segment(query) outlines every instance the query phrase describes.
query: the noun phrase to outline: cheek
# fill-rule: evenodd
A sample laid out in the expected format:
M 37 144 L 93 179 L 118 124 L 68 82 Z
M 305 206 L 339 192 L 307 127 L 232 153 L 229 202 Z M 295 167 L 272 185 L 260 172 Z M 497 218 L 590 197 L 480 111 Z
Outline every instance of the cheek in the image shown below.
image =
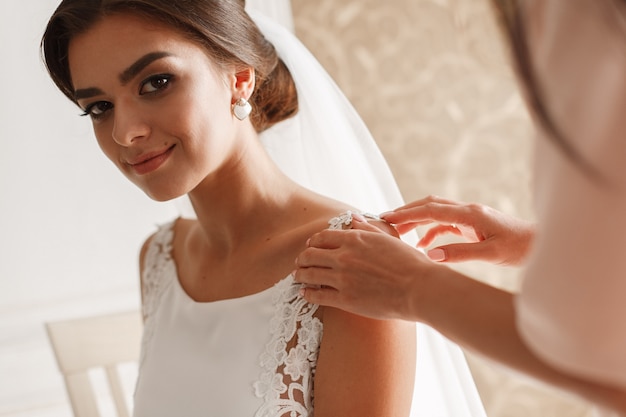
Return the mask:
M 225 99 L 206 95 L 196 95 L 192 97 L 187 96 L 185 100 L 181 100 L 178 104 L 170 107 L 172 110 L 160 121 L 161 125 L 164 129 L 171 129 L 169 133 L 174 136 L 185 138 L 192 141 L 193 144 L 203 145 L 227 141 L 232 134 L 233 121 L 231 115 L 229 98 Z
M 99 124 L 93 124 L 93 131 L 98 145 L 107 158 L 117 164 L 117 159 L 115 155 L 116 144 L 112 138 L 112 134 L 111 129 L 107 127 L 107 123 L 103 123 Z

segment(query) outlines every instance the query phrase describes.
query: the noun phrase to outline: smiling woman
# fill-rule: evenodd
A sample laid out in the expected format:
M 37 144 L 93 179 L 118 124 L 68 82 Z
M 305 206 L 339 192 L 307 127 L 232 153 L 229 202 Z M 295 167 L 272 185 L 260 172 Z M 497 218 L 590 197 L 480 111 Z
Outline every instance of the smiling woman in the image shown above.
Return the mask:
M 461 355 L 445 344 L 436 345 L 440 355 L 426 353 L 419 365 L 448 370 L 430 374 L 430 385 L 415 383 L 417 326 L 408 322 L 374 320 L 308 303 L 298 295 L 301 286 L 293 282 L 293 261 L 311 234 L 327 228 L 348 228 L 369 201 L 392 205 L 396 189 L 388 170 L 366 129 L 324 72 L 290 33 L 257 17 L 263 33 L 244 10 L 242 1 L 190 0 L 183 10 L 170 0 L 64 0 L 50 20 L 42 44 L 49 73 L 61 90 L 90 117 L 99 146 L 116 168 L 154 200 L 168 200 L 187 195 L 194 209 L 193 218 L 178 218 L 160 227 L 143 245 L 140 258 L 143 311 L 145 320 L 141 362 L 135 397 L 135 415 L 152 417 L 177 415 L 300 416 L 316 415 L 409 416 L 415 388 L 426 389 L 417 396 L 444 400 L 413 403 L 413 413 L 422 413 L 482 416 L 483 411 Z M 318 180 L 326 169 L 332 172 L 332 185 L 364 182 L 365 200 L 352 197 L 345 203 L 305 188 L 284 173 L 298 155 L 280 151 L 303 137 L 298 146 L 316 145 L 330 137 L 327 157 L 302 167 Z M 331 153 L 352 142 L 350 154 L 358 162 L 330 165 Z M 304 107 L 311 90 L 331 99 Z M 276 164 L 265 150 L 283 156 L 287 162 Z M 315 76 L 306 84 L 299 75 L 302 68 Z M 340 186 L 338 195 L 353 196 L 350 186 Z M 382 230 L 393 232 L 388 226 L 369 215 Z M 448 368 L 437 368 L 436 357 L 442 358 Z M 422 342 L 443 342 L 426 334 Z M 321 124 L 308 116 L 324 114 Z M 277 51 L 264 35 L 273 38 Z
M 189 193 L 210 174 L 221 170 L 236 144 L 254 133 L 251 124 L 243 124 L 233 118 L 230 109 L 234 99 L 251 97 L 254 86 L 254 71 L 250 68 L 225 73 L 220 71 L 204 48 L 164 25 L 148 21 L 144 18 L 126 14 L 115 14 L 94 24 L 90 30 L 75 37 L 69 44 L 68 53 L 70 70 L 76 103 L 92 118 L 96 137 L 102 150 L 124 175 L 154 200 L 164 201 Z M 118 48 L 122 43 L 128 48 Z

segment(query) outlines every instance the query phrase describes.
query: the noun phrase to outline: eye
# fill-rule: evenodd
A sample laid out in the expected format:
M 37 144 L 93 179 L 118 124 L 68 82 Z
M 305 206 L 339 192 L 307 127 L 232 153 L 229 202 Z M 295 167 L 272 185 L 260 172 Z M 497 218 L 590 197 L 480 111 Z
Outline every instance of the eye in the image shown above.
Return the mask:
M 99 101 L 90 104 L 86 107 L 82 116 L 89 116 L 94 120 L 102 118 L 107 112 L 113 108 L 113 104 L 111 102 L 103 101 Z
M 171 75 L 163 74 L 151 76 L 147 79 L 141 84 L 139 93 L 140 95 L 154 93 L 161 90 L 165 89 L 170 84 L 172 77 Z

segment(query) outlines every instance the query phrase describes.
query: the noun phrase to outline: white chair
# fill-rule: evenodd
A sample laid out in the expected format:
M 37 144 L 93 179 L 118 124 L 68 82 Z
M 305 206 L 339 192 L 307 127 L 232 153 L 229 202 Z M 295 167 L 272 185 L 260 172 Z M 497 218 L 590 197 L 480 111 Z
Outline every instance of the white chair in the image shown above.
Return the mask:
M 133 311 L 46 323 L 46 329 L 60 370 L 64 377 L 66 387 L 73 411 L 75 417 L 100 417 L 97 399 L 89 373 L 93 369 L 104 368 L 112 400 L 119 417 L 129 417 L 129 408 L 126 402 L 118 367 L 121 363 L 137 362 L 139 358 L 142 328 L 142 319 L 139 311 Z

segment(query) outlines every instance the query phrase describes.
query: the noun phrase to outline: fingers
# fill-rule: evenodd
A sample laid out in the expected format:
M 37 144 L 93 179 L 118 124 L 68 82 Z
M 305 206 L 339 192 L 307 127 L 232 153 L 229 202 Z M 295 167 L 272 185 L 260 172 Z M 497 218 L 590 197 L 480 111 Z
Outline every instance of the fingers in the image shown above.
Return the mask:
M 341 300 L 341 294 L 336 287 L 339 283 L 333 270 L 329 268 L 298 268 L 294 273 L 294 280 L 303 285 L 299 293 L 307 302 L 315 304 L 341 308 L 342 303 Z
M 323 287 L 336 289 L 336 286 L 333 282 L 333 269 L 331 268 L 316 266 L 304 266 L 298 265 L 296 270 L 293 272 L 295 281 L 307 285 L 321 288 Z M 301 263 L 299 259 L 297 263 Z
M 296 259 L 295 262 L 297 268 L 331 268 L 335 267 L 335 249 L 322 249 L 314 246 L 310 246 L 300 253 Z
M 309 287 L 303 286 L 300 292 L 300 296 L 310 303 L 320 305 L 335 307 L 340 308 L 342 303 L 341 302 L 339 292 L 334 289 L 326 287 L 318 288 Z
M 344 237 L 341 230 L 336 230 L 326 229 L 313 235 L 307 242 L 307 247 L 313 247 L 323 249 L 335 249 L 341 246 L 344 239 Z
M 381 232 L 380 228 L 374 225 L 369 223 L 365 218 L 353 216 L 352 227 L 352 229 L 367 231 L 376 232 Z
M 491 260 L 493 253 L 485 247 L 489 245 L 483 241 L 476 243 L 459 243 L 440 246 L 427 251 L 427 256 L 432 260 L 438 262 L 447 262 L 452 263 L 469 261 L 474 260 L 482 260 L 487 261 Z
M 430 201 L 408 207 L 397 209 L 393 212 L 383 213 L 382 217 L 389 222 L 397 225 L 410 223 L 416 226 L 425 225 L 434 222 L 445 224 L 464 224 L 471 221 L 468 205 L 461 205 L 457 203 L 452 203 L 433 201 Z
M 358 235 L 353 232 L 354 229 L 362 230 L 371 233 L 385 234 L 380 228 L 364 221 L 354 221 L 352 225 L 353 230 L 325 230 L 312 236 L 307 243 L 307 248 L 298 255 L 295 262 L 297 268 L 323 268 L 336 269 L 340 260 L 337 253 L 342 247 L 347 248 L 351 247 L 355 242 L 359 240 Z M 319 284 L 323 282 L 308 282 L 306 283 Z
M 395 225 L 396 229 L 400 235 L 403 235 L 413 230 L 421 224 L 417 223 L 414 223 L 410 222 L 408 223 L 404 223 Z
M 327 229 L 313 235 L 307 243 L 307 247 L 313 247 L 323 249 L 335 249 L 340 247 L 350 238 L 348 235 L 350 230 L 337 230 Z M 353 229 L 375 232 L 381 232 L 380 228 L 370 223 L 362 216 L 355 214 L 353 217 L 351 225 Z
M 453 223 L 452 225 L 438 225 L 433 227 L 426 231 L 422 238 L 418 241 L 417 247 L 426 247 L 431 245 L 435 241 L 437 237 L 447 234 L 461 235 L 461 232 Z
M 315 234 L 308 240 L 306 249 L 299 254 L 295 261 L 297 269 L 296 276 L 298 282 L 314 285 L 329 285 L 326 280 L 333 269 L 337 269 L 339 260 L 337 252 L 341 247 L 350 247 L 357 236 L 353 230 L 328 230 L 328 229 Z M 379 227 L 368 223 L 363 217 L 354 217 L 352 224 L 352 228 L 370 233 L 383 233 Z

